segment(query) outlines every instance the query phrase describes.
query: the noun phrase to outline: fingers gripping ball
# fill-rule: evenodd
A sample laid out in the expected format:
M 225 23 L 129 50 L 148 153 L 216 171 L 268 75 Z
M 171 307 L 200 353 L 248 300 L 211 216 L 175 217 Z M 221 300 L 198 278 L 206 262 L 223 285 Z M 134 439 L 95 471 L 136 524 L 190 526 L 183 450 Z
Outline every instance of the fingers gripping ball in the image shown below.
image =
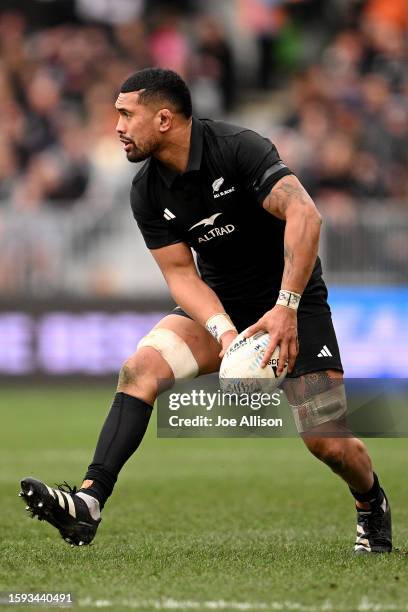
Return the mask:
M 277 371 L 279 355 L 279 347 L 276 348 L 265 367 L 261 369 L 261 364 L 264 353 L 270 341 L 270 337 L 268 333 L 261 331 L 250 337 L 245 339 L 245 330 L 238 335 L 229 347 L 221 363 L 219 376 L 222 389 L 226 392 L 242 393 L 247 392 L 265 392 L 270 393 L 282 383 L 287 373 L 287 363 L 281 375 L 277 377 Z

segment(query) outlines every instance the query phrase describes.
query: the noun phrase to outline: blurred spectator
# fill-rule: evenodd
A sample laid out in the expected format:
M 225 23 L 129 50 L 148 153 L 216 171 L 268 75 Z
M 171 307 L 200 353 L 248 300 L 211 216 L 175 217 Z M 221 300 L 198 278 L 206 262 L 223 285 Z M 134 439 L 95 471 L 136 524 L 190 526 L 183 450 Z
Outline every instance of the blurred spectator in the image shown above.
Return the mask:
M 144 0 L 92 0 L 90 3 L 89 0 L 76 0 L 76 11 L 79 17 L 91 21 L 98 21 L 110 24 L 123 24 L 138 17 L 141 13 L 144 7 Z
M 187 39 L 181 27 L 180 18 L 178 14 L 170 11 L 164 11 L 156 21 L 156 26 L 150 35 L 148 41 L 150 58 L 153 65 L 160 66 L 164 66 L 179 73 L 185 79 L 187 75 L 187 66 L 189 54 L 189 48 Z
M 276 42 L 278 36 L 285 22 L 286 15 L 284 10 L 285 0 L 239 0 L 240 18 L 241 24 L 243 28 L 250 31 L 256 40 L 258 55 L 257 78 L 256 85 L 260 88 L 266 90 L 273 86 L 277 86 L 275 82 L 277 69 L 276 54 L 277 49 Z
M 16 201 L 24 206 L 31 206 L 45 202 L 53 202 L 66 205 L 72 204 L 75 200 L 83 195 L 87 186 L 90 170 L 88 160 L 85 153 L 88 142 L 84 135 L 83 125 L 79 122 L 77 116 L 65 114 L 60 120 L 57 133 L 59 141 L 52 146 L 48 146 L 46 150 L 40 154 L 31 158 L 27 166 L 26 171 L 15 192 Z
M 365 17 L 371 24 L 380 26 L 389 25 L 401 31 L 402 33 L 408 29 L 408 5 L 406 0 L 392 0 L 392 3 L 388 0 L 368 0 L 364 10 Z
M 195 111 L 198 116 L 207 117 L 219 117 L 233 109 L 235 103 L 236 85 L 235 65 L 231 46 L 221 22 L 212 15 L 199 15 L 196 22 L 194 33 L 196 38 L 195 43 L 194 53 L 190 62 L 188 76 Z

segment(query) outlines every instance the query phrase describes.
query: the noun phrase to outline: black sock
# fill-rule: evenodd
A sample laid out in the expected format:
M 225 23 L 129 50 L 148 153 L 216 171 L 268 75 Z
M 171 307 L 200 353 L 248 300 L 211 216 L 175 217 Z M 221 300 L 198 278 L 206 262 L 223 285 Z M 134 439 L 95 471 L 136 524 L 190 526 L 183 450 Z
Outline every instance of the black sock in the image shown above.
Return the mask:
M 118 391 L 115 396 L 109 413 L 106 419 L 100 434 L 92 463 L 88 467 L 84 480 L 93 480 L 92 487 L 79 489 L 97 499 L 102 509 L 107 499 L 111 494 L 121 468 L 138 447 L 146 431 L 152 411 L 152 407 L 142 400 Z
M 374 478 L 374 482 L 370 490 L 364 493 L 360 493 L 350 487 L 349 488 L 353 496 L 357 501 L 362 502 L 370 503 L 371 506 L 380 506 L 384 499 L 384 495 L 380 486 L 378 477 L 377 477 L 376 473 L 373 473 Z

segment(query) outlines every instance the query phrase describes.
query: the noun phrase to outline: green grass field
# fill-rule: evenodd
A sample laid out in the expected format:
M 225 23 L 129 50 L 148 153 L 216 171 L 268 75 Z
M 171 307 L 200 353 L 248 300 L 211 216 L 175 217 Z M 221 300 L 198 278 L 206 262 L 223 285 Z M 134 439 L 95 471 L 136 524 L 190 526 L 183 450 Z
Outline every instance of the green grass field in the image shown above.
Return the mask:
M 73 592 L 77 608 L 203 610 L 408 610 L 408 492 L 406 484 L 408 439 L 369 440 L 369 445 L 376 467 L 393 503 L 395 553 L 387 556 L 353 557 L 352 548 L 355 531 L 354 505 L 345 485 L 305 450 L 298 439 L 157 439 L 155 417 L 140 450 L 126 466 L 107 509 L 93 547 L 70 548 L 47 523 L 30 520 L 18 495 L 20 477 L 32 475 L 52 484 L 66 480 L 72 484 L 80 483 L 112 396 L 112 389 L 89 388 L 2 390 L 1 398 L 0 467 L 1 489 L 1 562 L 0 591 L 29 592 Z

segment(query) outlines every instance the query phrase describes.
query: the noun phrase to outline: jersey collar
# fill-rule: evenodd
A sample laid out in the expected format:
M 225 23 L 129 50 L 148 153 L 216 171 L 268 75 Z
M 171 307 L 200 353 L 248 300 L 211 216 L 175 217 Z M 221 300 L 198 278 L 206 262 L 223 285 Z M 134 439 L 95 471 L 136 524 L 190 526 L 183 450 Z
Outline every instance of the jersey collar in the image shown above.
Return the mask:
M 181 174 L 158 161 L 156 161 L 156 166 L 160 175 L 168 188 L 171 188 L 175 180 L 179 176 L 183 176 L 190 172 L 199 170 L 201 165 L 203 146 L 203 126 L 200 120 L 194 117 L 192 119 L 191 139 L 188 163 L 185 173 Z

